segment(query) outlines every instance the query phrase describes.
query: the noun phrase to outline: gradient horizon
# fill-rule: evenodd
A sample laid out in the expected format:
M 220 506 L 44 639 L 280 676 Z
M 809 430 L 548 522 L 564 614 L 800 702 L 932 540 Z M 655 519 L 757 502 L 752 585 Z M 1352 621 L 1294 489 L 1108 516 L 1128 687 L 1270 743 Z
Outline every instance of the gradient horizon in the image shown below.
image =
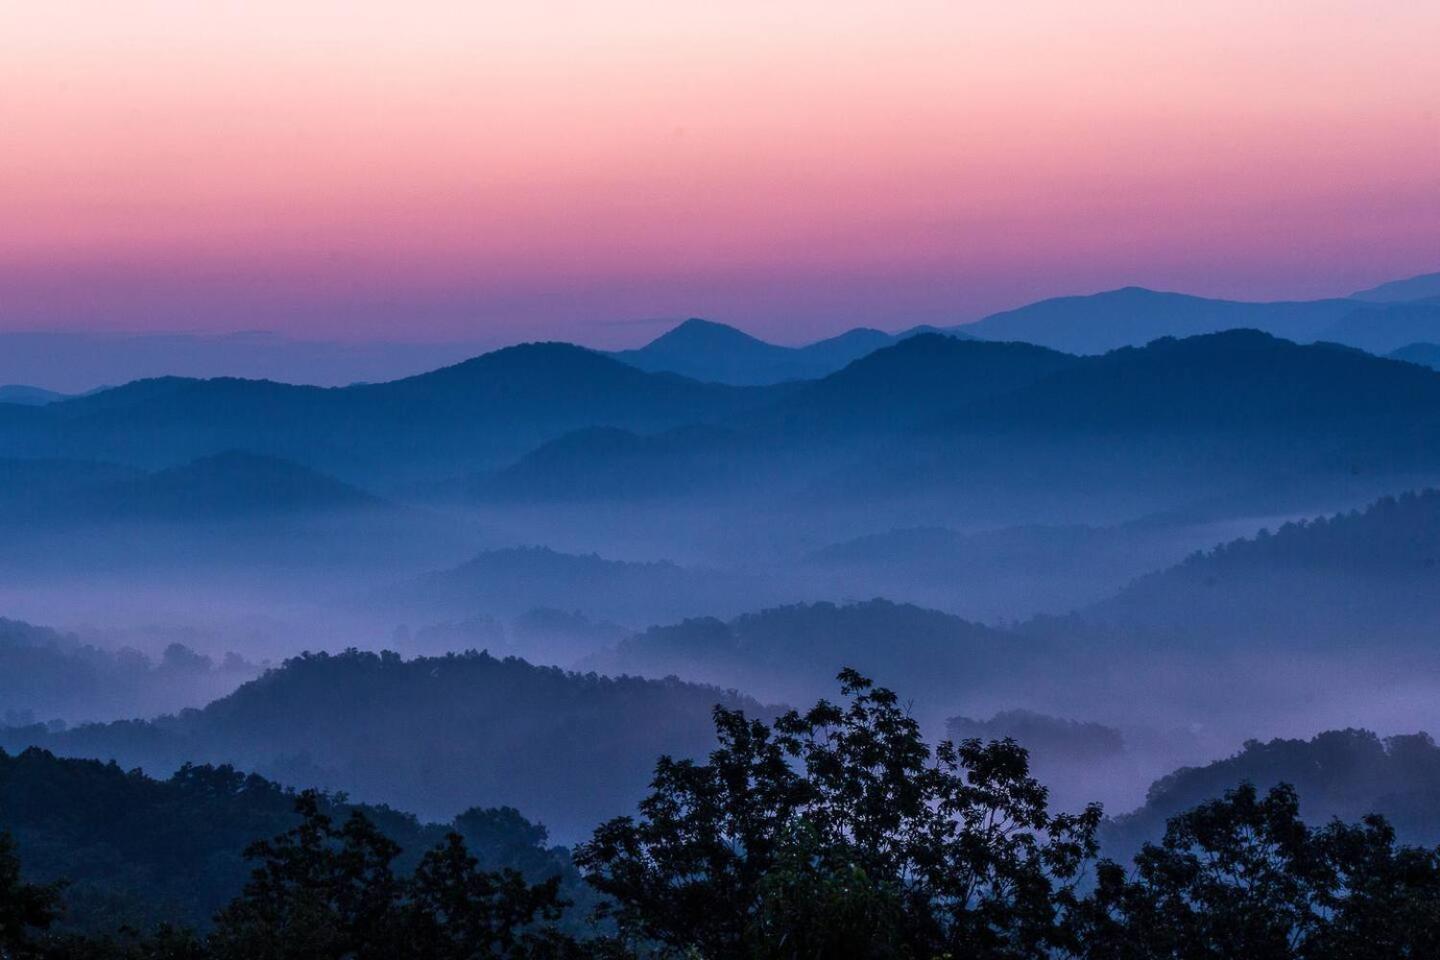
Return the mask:
M 1280 299 L 1327 296 L 1440 267 L 1440 65 L 1440 5 L 1404 0 L 1379 6 L 1344 2 L 1012 4 L 1006 11 L 962 3 L 555 3 L 505 4 L 76 2 L 0 10 L 0 330 L 273 330 L 297 337 L 503 341 L 556 337 L 607 347 L 640 342 L 662 329 L 646 319 L 708 316 L 780 342 L 804 341 L 852 327 L 958 323 L 1041 297 L 1135 284 L 1215 296 Z

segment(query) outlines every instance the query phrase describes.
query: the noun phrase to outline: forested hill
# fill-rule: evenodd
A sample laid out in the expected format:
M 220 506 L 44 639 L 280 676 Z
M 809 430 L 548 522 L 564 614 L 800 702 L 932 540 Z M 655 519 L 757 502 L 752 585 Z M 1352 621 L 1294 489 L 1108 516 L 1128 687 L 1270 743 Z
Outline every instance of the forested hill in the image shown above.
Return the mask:
M 29 881 L 66 880 L 67 926 L 104 933 L 126 924 L 142 930 L 162 922 L 204 927 L 219 908 L 238 894 L 253 867 L 242 855 L 249 843 L 282 833 L 299 823 L 294 792 L 264 778 L 227 767 L 187 765 L 164 781 L 95 760 L 63 759 L 37 748 L 12 755 L 0 751 L 0 827 L 14 836 Z M 587 897 L 566 850 L 548 847 L 545 829 L 529 822 L 513 809 L 471 809 L 444 825 L 423 823 L 413 816 L 384 807 L 349 804 L 329 796 L 322 807 L 339 821 L 359 809 L 404 850 L 401 867 L 412 866 L 425 850 L 441 842 L 451 829 L 462 835 L 485 869 L 513 868 L 535 881 L 558 875 L 571 896 Z
M 755 701 L 713 688 L 675 681 L 583 675 L 474 652 L 406 660 L 393 653 L 302 654 L 204 708 L 154 720 L 82 726 L 58 733 L 35 727 L 0 732 L 0 744 L 12 750 L 35 744 L 67 756 L 97 757 L 161 775 L 190 762 L 232 763 L 286 783 L 346 791 L 360 800 L 390 803 L 428 817 L 446 819 L 473 805 L 512 805 L 541 820 L 567 842 L 587 832 L 597 820 L 626 811 L 642 793 L 657 755 L 702 756 L 713 747 L 712 710 L 719 703 L 762 715 L 767 712 Z
M 1348 642 L 1360 644 L 1378 633 L 1388 641 L 1429 642 L 1440 623 L 1440 491 L 1430 490 L 1381 499 L 1364 510 L 1282 525 L 1278 530 L 1225 544 L 1162 572 L 1143 577 L 1114 598 L 1085 611 L 1086 619 L 1134 627 L 1165 629 L 1232 642 L 1287 637 L 1291 643 Z
M 1324 823 L 1334 818 L 1354 820 L 1376 811 L 1391 821 L 1403 842 L 1426 846 L 1440 844 L 1440 749 L 1427 733 L 1382 737 L 1368 730 L 1348 729 L 1323 732 L 1309 740 L 1287 739 L 1248 742 L 1236 755 L 1206 765 L 1179 769 L 1152 784 L 1144 807 L 1117 819 L 1107 827 L 1107 840 L 1116 853 L 1127 853 L 1162 833 L 1166 819 L 1188 808 L 1211 799 L 1243 781 L 1265 790 L 1281 782 L 1295 787 L 1303 801 L 1301 812 L 1310 823 Z
M 854 604 L 812 603 L 775 607 L 728 620 L 698 618 L 653 628 L 622 641 L 613 652 L 598 655 L 591 661 L 600 671 L 658 676 L 675 675 L 752 692 L 766 701 L 803 702 L 826 693 L 826 678 L 849 664 L 869 672 L 895 688 L 907 690 L 926 710 L 951 710 L 968 693 L 1004 674 L 1021 672 L 1027 658 L 1042 655 L 1038 646 L 1018 636 L 937 611 L 878 599 Z

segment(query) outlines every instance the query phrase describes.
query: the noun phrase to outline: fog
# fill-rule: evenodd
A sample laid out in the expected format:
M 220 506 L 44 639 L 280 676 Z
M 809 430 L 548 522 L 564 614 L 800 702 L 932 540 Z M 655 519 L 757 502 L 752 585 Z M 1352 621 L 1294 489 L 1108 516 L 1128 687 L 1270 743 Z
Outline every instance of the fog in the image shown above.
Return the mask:
M 189 760 L 232 761 L 296 786 L 324 786 L 443 819 L 472 804 L 515 804 L 571 842 L 639 796 L 658 751 L 705 754 L 708 706 L 722 699 L 763 715 L 836 695 L 835 674 L 848 666 L 897 691 L 929 736 L 1016 736 L 1063 807 L 1099 800 L 1114 814 L 1141 807 L 1152 784 L 1176 769 L 1231 757 L 1247 742 L 1354 727 L 1388 735 L 1440 729 L 1440 659 L 1429 640 L 1440 626 L 1440 508 L 1434 495 L 1384 500 L 1440 481 L 1440 456 L 1415 439 L 1440 411 L 1440 374 L 1359 354 L 1220 335 L 1089 359 L 1012 352 L 969 356 L 1000 345 L 902 341 L 814 383 L 725 389 L 627 369 L 607 357 L 564 355 L 575 377 L 597 367 L 608 427 L 640 439 L 585 433 L 587 397 L 550 383 L 543 418 L 505 407 L 507 444 L 478 457 L 439 428 L 393 433 L 392 463 L 375 461 L 380 442 L 343 452 L 327 440 L 306 460 L 305 429 L 358 435 L 385 404 L 384 431 L 427 414 L 430 391 L 455 423 L 459 368 L 377 393 L 269 394 L 253 410 L 307 409 L 281 436 L 247 406 L 152 406 L 148 395 L 87 398 L 85 411 L 1 409 L 0 511 L 8 537 L 0 562 L 0 650 L 10 667 L 0 692 L 6 750 L 31 744 L 163 771 Z M 1183 368 L 1219 371 L 1143 415 L 1105 396 L 1115 369 L 1171 364 L 1182 347 L 1197 353 Z M 915 376 L 916 396 L 875 390 L 873 370 L 919 362 L 990 370 L 995 382 Z M 1402 392 L 1355 415 L 1343 393 L 1410 378 Z M 400 659 L 294 661 L 302 652 L 391 651 Z M 454 672 L 439 702 L 421 692 L 425 678 Z M 287 697 L 333 698 L 328 715 L 313 715 Z M 596 678 L 627 676 L 667 683 L 596 687 Z M 1353 381 L 1323 416 L 1336 376 Z M 500 353 L 485 359 L 485 377 L 503 376 Z M 114 463 L 132 437 L 145 455 Z M 509 701 L 505 684 L 520 684 L 534 699 Z M 509 705 L 476 714 L 475 700 Z M 684 402 L 659 413 L 655 396 Z

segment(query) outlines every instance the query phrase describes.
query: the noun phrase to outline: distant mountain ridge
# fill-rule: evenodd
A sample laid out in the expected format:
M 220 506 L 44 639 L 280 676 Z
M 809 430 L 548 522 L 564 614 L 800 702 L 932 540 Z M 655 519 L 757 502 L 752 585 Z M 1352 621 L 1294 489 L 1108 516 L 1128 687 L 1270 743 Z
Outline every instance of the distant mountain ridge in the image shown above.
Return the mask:
M 1128 346 L 1139 346 L 1163 337 L 1182 338 L 1244 328 L 1255 329 L 1296 341 L 1311 341 L 1330 325 L 1356 309 L 1359 304 L 1347 299 L 1263 303 L 1214 299 L 1131 286 L 1095 294 L 1052 298 L 995 314 L 960 328 L 984 339 L 1024 341 L 1075 354 L 1098 354 Z
M 514 346 L 414 377 L 378 384 L 325 388 L 236 379 L 197 380 L 181 378 L 146 380 L 42 407 L 0 406 L 0 456 L 109 460 L 149 468 L 237 449 L 290 460 L 362 484 L 399 478 L 428 479 L 498 465 L 558 435 L 584 427 L 607 426 L 649 431 L 714 420 L 774 399 L 785 388 L 704 384 L 671 374 L 649 374 L 598 353 L 572 345 L 551 343 Z
M 1357 347 L 1378 354 L 1385 354 L 1413 343 L 1440 340 L 1440 302 L 1418 301 L 1366 305 L 1344 316 L 1323 330 L 1317 338 Z
M 1400 302 L 1415 301 L 1430 298 L 1440 298 L 1440 271 L 1383 283 L 1376 286 L 1350 294 L 1351 299 L 1374 302 Z
M 859 328 L 800 347 L 787 347 L 769 343 L 728 325 L 692 317 L 640 348 L 612 352 L 610 356 L 650 372 L 672 372 L 698 380 L 736 385 L 762 385 L 821 378 L 874 351 L 931 328 L 917 328 L 895 334 L 869 328 Z M 950 335 L 965 337 L 969 334 L 946 331 Z

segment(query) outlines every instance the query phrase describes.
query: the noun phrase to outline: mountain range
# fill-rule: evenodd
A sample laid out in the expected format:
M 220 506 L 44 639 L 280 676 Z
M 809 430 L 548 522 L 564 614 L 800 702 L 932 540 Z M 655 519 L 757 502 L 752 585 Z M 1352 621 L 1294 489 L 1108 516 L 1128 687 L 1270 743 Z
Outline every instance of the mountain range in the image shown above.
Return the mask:
M 363 483 L 444 477 L 503 463 L 564 432 L 589 426 L 606 425 L 649 431 L 714 419 L 769 401 L 783 388 L 742 388 L 700 383 L 668 374 L 649 374 L 589 350 L 565 344 L 530 344 L 501 350 L 422 375 L 380 384 L 324 388 L 251 380 L 166 378 L 147 380 L 42 407 L 0 406 L 0 455 L 107 460 L 151 469 L 234 449 L 296 461 L 317 470 Z
M 650 372 L 671 372 L 702 381 L 746 385 L 772 384 L 788 380 L 820 378 L 871 352 L 904 338 L 907 333 L 895 334 L 862 327 L 802 347 L 786 347 L 767 342 L 724 324 L 692 317 L 640 348 L 612 352 L 611 357 Z

